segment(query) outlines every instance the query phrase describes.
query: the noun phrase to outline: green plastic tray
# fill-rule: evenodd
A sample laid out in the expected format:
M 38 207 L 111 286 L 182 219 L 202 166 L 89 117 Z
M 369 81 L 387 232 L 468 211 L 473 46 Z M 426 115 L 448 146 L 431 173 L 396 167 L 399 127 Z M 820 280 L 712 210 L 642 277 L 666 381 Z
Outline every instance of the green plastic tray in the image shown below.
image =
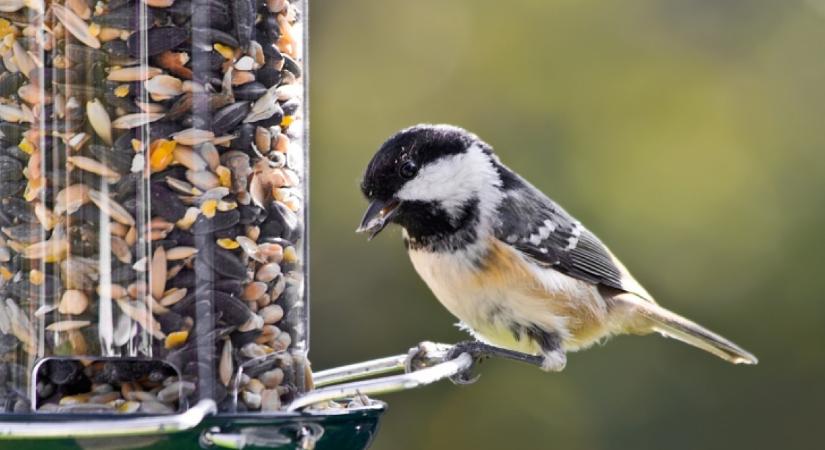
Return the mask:
M 209 444 L 209 435 L 232 436 L 244 436 L 246 441 L 244 449 L 302 449 L 298 433 L 305 428 L 317 433 L 322 430 L 320 437 L 314 444 L 316 450 L 352 450 L 368 448 L 377 432 L 380 420 L 387 406 L 377 402 L 374 406 L 337 413 L 301 413 L 264 416 L 260 414 L 228 415 L 208 416 L 199 426 L 183 432 L 142 436 L 73 439 L 59 438 L 38 439 L 34 438 L 0 440 L 0 449 L 29 450 L 59 449 L 110 450 L 142 449 L 149 450 L 175 450 L 231 448 L 219 446 L 215 443 Z M 26 414 L 4 415 L 0 420 L 7 422 L 65 421 L 67 417 Z M 71 420 L 95 419 L 108 419 L 112 416 L 85 416 L 71 418 Z M 269 444 L 258 445 L 254 442 L 262 439 Z

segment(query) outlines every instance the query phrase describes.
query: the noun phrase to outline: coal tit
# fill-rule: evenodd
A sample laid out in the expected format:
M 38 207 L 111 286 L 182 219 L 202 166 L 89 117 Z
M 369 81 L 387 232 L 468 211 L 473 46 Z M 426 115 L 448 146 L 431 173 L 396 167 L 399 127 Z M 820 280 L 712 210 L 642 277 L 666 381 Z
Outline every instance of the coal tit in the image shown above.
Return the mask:
M 398 132 L 383 144 L 368 165 L 360 188 L 370 203 L 358 231 L 373 237 L 392 222 L 400 226 L 412 264 L 437 298 L 477 340 L 488 345 L 539 357 L 543 370 L 560 371 L 565 367 L 567 352 L 581 350 L 614 335 L 658 333 L 685 342 L 733 363 L 756 364 L 756 357 L 725 338 L 660 306 L 592 232 L 532 185 L 499 161 L 491 146 L 464 129 L 447 125 L 417 125 Z

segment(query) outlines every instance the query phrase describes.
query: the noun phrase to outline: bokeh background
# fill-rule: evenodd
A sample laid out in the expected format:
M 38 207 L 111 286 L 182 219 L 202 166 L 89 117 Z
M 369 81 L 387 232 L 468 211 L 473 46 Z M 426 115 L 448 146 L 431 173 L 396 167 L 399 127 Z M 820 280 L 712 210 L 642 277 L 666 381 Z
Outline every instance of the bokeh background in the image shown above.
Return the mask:
M 373 449 L 382 450 L 433 449 L 822 449 L 825 408 L 825 275 L 823 271 L 825 216 L 825 0 L 620 0 L 417 0 L 311 1 L 312 243 L 312 358 L 316 369 L 398 353 L 424 339 L 453 342 L 466 338 L 411 269 L 396 228 L 370 243 L 352 233 L 365 206 L 358 190 L 359 176 L 373 152 L 393 131 L 418 122 L 449 122 L 473 130 L 495 147 L 505 162 L 558 201 L 597 233 L 663 304 L 731 338 L 761 357 L 757 367 L 734 366 L 681 344 L 654 337 L 620 337 L 603 346 L 571 356 L 563 374 L 545 374 L 534 368 L 500 360 L 484 363 L 480 382 L 464 388 L 445 384 L 384 397 L 391 405 Z

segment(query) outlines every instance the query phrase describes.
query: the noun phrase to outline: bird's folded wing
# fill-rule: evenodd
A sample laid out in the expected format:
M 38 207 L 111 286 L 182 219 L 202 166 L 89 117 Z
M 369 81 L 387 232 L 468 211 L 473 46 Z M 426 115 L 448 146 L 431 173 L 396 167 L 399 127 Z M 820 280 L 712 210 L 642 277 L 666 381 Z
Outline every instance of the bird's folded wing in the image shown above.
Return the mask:
M 500 204 L 494 233 L 497 238 L 513 247 L 537 263 L 583 281 L 631 292 L 649 299 L 649 294 L 635 281 L 599 239 L 559 206 L 529 184 L 506 191 L 505 199 Z

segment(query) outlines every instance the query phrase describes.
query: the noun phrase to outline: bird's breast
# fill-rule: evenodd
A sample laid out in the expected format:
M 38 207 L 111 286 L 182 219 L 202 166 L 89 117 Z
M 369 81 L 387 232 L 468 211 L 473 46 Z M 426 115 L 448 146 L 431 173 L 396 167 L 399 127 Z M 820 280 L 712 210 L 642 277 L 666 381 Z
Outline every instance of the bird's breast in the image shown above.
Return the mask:
M 441 303 L 479 338 L 492 344 L 528 353 L 538 353 L 537 345 L 518 333 L 533 327 L 559 334 L 568 349 L 584 347 L 603 336 L 606 311 L 604 303 L 595 286 L 574 279 L 554 270 L 539 267 L 529 262 L 515 250 L 500 241 L 492 240 L 481 241 L 461 251 L 455 252 L 434 252 L 411 250 L 409 254 L 415 269 Z

